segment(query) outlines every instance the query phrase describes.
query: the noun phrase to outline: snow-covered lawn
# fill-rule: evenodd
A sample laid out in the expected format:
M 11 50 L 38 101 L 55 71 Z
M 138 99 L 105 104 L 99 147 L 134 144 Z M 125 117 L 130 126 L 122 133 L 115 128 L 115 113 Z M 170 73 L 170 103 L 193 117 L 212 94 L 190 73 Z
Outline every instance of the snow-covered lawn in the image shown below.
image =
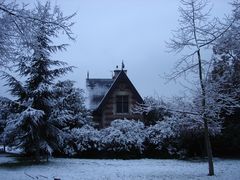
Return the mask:
M 50 163 L 39 165 L 29 165 L 15 166 L 10 164 L 15 162 L 14 158 L 10 157 L 6 157 L 6 155 L 0 155 L 0 180 L 24 180 L 37 179 L 41 180 L 48 179 L 52 179 L 55 177 L 59 177 L 63 180 L 163 180 L 174 179 L 179 180 L 186 179 L 203 180 L 201 179 L 222 180 L 235 180 L 240 179 L 240 160 L 231 160 L 215 159 L 216 176 L 212 177 L 207 176 L 207 163 L 205 162 L 173 160 L 153 160 L 149 159 L 133 160 L 97 160 L 75 159 L 64 159 L 66 158 L 50 159 Z

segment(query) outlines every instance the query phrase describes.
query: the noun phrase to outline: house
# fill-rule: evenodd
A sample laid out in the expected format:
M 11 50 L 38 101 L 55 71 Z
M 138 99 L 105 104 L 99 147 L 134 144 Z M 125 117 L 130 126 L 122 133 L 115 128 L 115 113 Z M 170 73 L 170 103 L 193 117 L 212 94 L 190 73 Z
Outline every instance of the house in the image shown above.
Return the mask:
M 138 114 L 132 114 L 131 108 L 138 103 L 142 103 L 144 102 L 142 98 L 132 83 L 129 79 L 127 75 L 127 70 L 124 70 L 124 65 L 121 70 L 118 69 L 114 70 L 113 78 L 107 79 L 89 79 L 89 73 L 86 80 L 86 84 L 88 93 L 88 101 L 89 108 L 92 112 L 94 122 L 96 122 L 99 126 L 99 128 L 103 128 L 108 127 L 113 120 L 118 119 L 130 119 L 141 120 L 143 119 L 142 115 Z

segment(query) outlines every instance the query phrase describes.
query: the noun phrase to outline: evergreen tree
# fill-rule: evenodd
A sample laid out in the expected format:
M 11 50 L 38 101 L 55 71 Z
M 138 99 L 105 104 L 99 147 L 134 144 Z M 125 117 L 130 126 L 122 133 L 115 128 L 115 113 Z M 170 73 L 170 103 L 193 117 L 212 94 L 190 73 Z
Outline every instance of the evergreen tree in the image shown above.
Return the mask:
M 64 18 L 61 12 L 56 6 L 51 13 L 51 7 L 49 1 L 44 5 L 38 4 L 36 8 L 30 14 L 37 19 L 31 22 L 29 30 L 25 35 L 26 39 L 22 40 L 20 45 L 26 50 L 26 55 L 19 58 L 19 61 L 16 66 L 17 68 L 16 72 L 25 78 L 24 84 L 19 80 L 18 80 L 8 73 L 2 72 L 2 76 L 8 81 L 7 85 L 10 86 L 10 93 L 17 98 L 14 102 L 17 106 L 16 113 L 12 113 L 8 118 L 5 130 L 6 137 L 8 137 L 8 145 L 23 149 L 26 154 L 34 155 L 36 160 L 40 161 L 40 155 L 50 154 L 53 150 L 58 148 L 59 144 L 62 142 L 61 131 L 58 124 L 55 120 L 50 118 L 52 111 L 53 92 L 51 87 L 54 83 L 54 80 L 59 77 L 72 70 L 72 67 L 66 67 L 66 63 L 56 60 L 50 60 L 50 54 L 65 49 L 66 44 L 53 46 L 51 38 L 58 37 L 58 34 L 61 29 L 59 24 L 65 24 L 69 19 Z M 47 23 L 51 21 L 57 22 L 55 26 L 54 23 Z
M 5 137 L 3 131 L 4 133 L 4 129 L 6 126 L 7 117 L 10 115 L 11 111 L 10 106 L 11 108 L 11 101 L 10 101 L 6 98 L 0 97 L 0 107 L 1 105 L 0 114 L 0 144 L 4 146 L 4 152 L 5 150 Z

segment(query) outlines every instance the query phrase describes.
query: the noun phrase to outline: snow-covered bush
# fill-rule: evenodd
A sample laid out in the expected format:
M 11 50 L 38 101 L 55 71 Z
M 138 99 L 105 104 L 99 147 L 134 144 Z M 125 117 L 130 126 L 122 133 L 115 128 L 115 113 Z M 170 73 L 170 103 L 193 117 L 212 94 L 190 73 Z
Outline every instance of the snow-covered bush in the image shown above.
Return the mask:
M 140 152 L 142 152 L 144 149 L 145 133 L 144 128 L 145 128 L 143 123 L 139 121 L 131 120 L 123 119 L 125 120 L 119 119 L 118 120 L 114 120 L 111 124 L 111 126 L 100 131 L 100 144 L 102 145 L 102 149 L 106 151 L 112 151 L 116 152 L 127 151 L 136 150 Z
M 156 97 L 145 97 L 144 100 L 144 104 L 135 104 L 137 105 L 133 106 L 132 111 L 134 114 L 142 114 L 144 117 L 144 124 L 147 126 L 156 124 L 159 121 L 161 121 L 170 116 L 171 114 L 167 107 L 168 105 L 166 101 L 159 97 L 155 98 Z
M 66 155 L 70 156 L 78 154 L 82 152 L 87 151 L 98 150 L 99 146 L 99 131 L 93 128 L 92 126 L 88 125 L 84 125 L 84 126 L 80 128 L 76 128 L 70 129 L 64 134 L 66 135 L 65 137 L 63 151 Z
M 154 149 L 160 152 L 161 152 L 160 155 L 160 156 L 166 156 L 163 154 L 161 155 L 163 152 L 167 153 L 169 155 L 174 155 L 178 153 L 178 150 L 176 146 L 177 142 L 177 140 L 180 136 L 180 126 L 178 120 L 175 116 L 170 116 L 172 117 L 166 117 L 165 120 L 161 121 L 159 121 L 154 125 L 150 126 L 146 129 L 146 133 L 147 135 L 146 142 L 149 149 L 154 151 Z
M 173 121 L 173 119 L 169 119 L 162 121 L 158 121 L 155 125 L 151 126 L 146 129 L 147 139 L 149 143 L 155 145 L 157 149 L 161 150 L 165 144 L 167 140 L 173 139 L 177 137 L 179 132 L 178 132 L 175 124 Z
M 86 125 L 81 128 L 76 128 L 72 129 L 72 134 L 74 134 L 75 142 L 77 146 L 77 150 L 80 151 L 84 151 L 93 149 L 98 148 L 99 137 L 99 133 L 98 130 L 97 130 L 92 127 L 88 125 Z
M 123 120 L 119 119 L 115 120 L 111 123 L 111 126 L 104 129 L 98 130 L 89 125 L 85 125 L 80 128 L 76 128 L 65 130 L 65 135 L 64 146 L 62 151 L 68 156 L 77 155 L 81 156 L 83 152 L 86 154 L 93 152 L 100 153 L 103 153 L 106 157 L 105 152 L 127 152 L 136 151 L 140 153 L 144 151 L 145 132 L 145 128 L 143 123 L 139 121 L 131 120 Z
M 74 86 L 74 82 L 69 80 L 64 80 L 66 81 L 59 81 L 55 84 L 53 86 L 53 98 L 51 103 L 52 105 L 52 111 L 50 119 L 52 119 L 58 123 L 61 123 L 61 127 L 64 128 L 69 127 L 70 129 L 75 128 L 79 128 L 86 124 L 93 125 L 92 118 L 84 103 L 85 100 L 84 95 L 84 91 L 81 89 L 77 88 Z
M 165 151 L 170 155 L 176 155 L 180 157 L 184 157 L 189 153 L 190 149 L 194 149 L 200 153 L 201 149 L 198 147 L 191 147 L 196 144 L 199 145 L 199 143 L 193 141 L 199 141 L 203 135 L 203 122 L 197 118 L 193 115 L 180 113 L 172 113 L 170 117 L 166 117 L 164 121 L 158 121 L 155 125 L 149 126 L 146 130 L 147 137 L 146 141 L 151 148 L 154 148 L 160 152 Z M 218 123 L 215 124 L 213 120 L 209 125 L 209 132 L 213 135 L 220 133 L 221 128 Z M 194 154 L 197 152 L 193 152 Z

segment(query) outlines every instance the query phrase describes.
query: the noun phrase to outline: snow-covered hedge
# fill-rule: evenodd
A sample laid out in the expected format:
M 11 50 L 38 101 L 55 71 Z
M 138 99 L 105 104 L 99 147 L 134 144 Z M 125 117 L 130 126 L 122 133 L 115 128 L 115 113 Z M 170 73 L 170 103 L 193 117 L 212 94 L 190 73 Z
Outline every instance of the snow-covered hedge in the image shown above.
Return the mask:
M 114 120 L 109 127 L 104 129 L 98 130 L 89 125 L 86 125 L 81 128 L 74 128 L 69 131 L 65 145 L 64 149 L 64 153 L 68 155 L 82 155 L 83 151 L 86 155 L 89 152 L 98 154 L 99 156 L 102 152 L 105 155 L 109 153 L 116 153 L 135 154 L 133 153 L 143 154 L 149 151 L 154 151 L 159 153 L 159 157 L 163 153 L 170 155 L 185 156 L 187 152 L 187 147 L 184 143 L 184 139 L 188 132 L 191 136 L 192 140 L 199 136 L 199 131 L 196 131 L 201 128 L 196 125 L 196 122 L 191 122 L 186 116 L 182 117 L 177 115 L 172 115 L 171 117 L 167 117 L 164 121 L 159 121 L 154 125 L 149 126 L 145 126 L 143 122 L 134 120 L 120 119 Z M 198 127 L 196 127 L 191 125 L 192 123 Z
M 171 139 L 175 139 L 177 137 L 178 133 L 177 129 L 173 123 L 170 119 L 169 119 L 162 121 L 158 121 L 155 125 L 151 126 L 146 129 L 147 139 L 147 141 L 151 144 L 155 145 L 157 149 L 161 150 L 164 145 L 165 147 L 167 141 Z
M 99 131 L 88 125 L 86 125 L 81 128 L 77 128 L 73 129 L 73 133 L 76 139 L 75 144 L 76 142 L 77 150 L 80 151 L 84 151 L 96 148 L 98 148 L 99 138 Z
M 66 137 L 65 142 L 65 146 L 63 149 L 64 153 L 69 156 L 79 154 L 83 152 L 93 151 L 98 152 L 122 152 L 137 151 L 141 153 L 144 149 L 144 143 L 146 135 L 145 131 L 145 127 L 143 123 L 139 121 L 131 120 L 123 120 L 119 119 L 113 121 L 110 126 L 104 129 L 98 130 L 88 125 L 86 125 L 81 128 L 75 128 L 71 129 Z
M 143 144 L 145 140 L 145 127 L 143 123 L 139 121 L 124 119 L 126 120 L 117 119 L 119 120 L 114 120 L 111 124 L 111 126 L 100 131 L 100 144 L 102 144 L 104 150 L 109 151 L 127 151 L 136 150 L 140 152 L 142 152 L 144 148 Z
M 66 133 L 65 146 L 63 149 L 63 150 L 65 154 L 70 156 L 75 155 L 80 152 L 87 151 L 100 148 L 99 147 L 99 131 L 89 125 L 84 125 L 83 127 L 79 128 L 74 128 L 70 130 Z

